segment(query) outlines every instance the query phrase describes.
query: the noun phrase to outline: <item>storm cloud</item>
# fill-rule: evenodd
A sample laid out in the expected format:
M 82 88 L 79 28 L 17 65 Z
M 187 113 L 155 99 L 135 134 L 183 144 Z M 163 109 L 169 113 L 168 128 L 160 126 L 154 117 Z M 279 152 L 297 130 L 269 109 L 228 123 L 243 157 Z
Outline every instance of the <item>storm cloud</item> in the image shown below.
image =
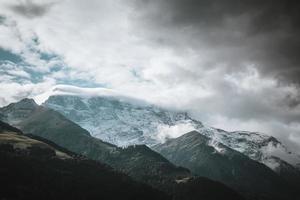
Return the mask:
M 40 3 L 34 2 L 30 0 L 21 0 L 23 1 L 18 1 L 14 4 L 7 7 L 12 10 L 16 13 L 23 16 L 30 18 L 40 17 L 46 14 L 50 8 L 54 5 L 54 2 L 48 3 Z
M 214 67 L 218 63 L 225 63 L 229 70 L 238 70 L 246 63 L 254 64 L 260 72 L 265 75 L 275 77 L 280 81 L 287 83 L 300 83 L 300 43 L 299 39 L 300 29 L 300 14 L 299 16 L 300 5 L 299 1 L 269 0 L 264 1 L 252 0 L 239 1 L 237 0 L 229 0 L 225 1 L 219 0 L 189 0 L 185 1 L 177 0 L 171 0 L 161 1 L 157 0 L 151 1 L 143 0 L 145 1 L 136 1 L 136 8 L 139 13 L 140 23 L 145 25 L 153 34 L 149 36 L 158 43 L 169 45 L 175 49 L 193 49 L 196 53 L 204 48 L 215 49 L 216 53 L 214 57 L 213 61 L 207 63 L 210 67 Z

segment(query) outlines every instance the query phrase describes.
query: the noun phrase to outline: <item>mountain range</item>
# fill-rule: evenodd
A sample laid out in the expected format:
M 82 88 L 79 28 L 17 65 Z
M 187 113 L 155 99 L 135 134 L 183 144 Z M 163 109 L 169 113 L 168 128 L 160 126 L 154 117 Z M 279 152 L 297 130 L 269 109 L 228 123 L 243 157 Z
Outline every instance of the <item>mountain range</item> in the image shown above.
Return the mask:
M 164 141 L 170 137 L 179 136 L 189 131 L 196 130 L 207 137 L 211 138 L 211 146 L 221 143 L 229 147 L 246 155 L 252 159 L 257 161 L 263 163 L 275 171 L 280 172 L 282 167 L 297 168 L 300 166 L 300 156 L 292 152 L 282 143 L 275 138 L 264 134 L 255 132 L 239 131 L 229 132 L 219 129 L 205 126 L 199 121 L 191 117 L 188 113 L 160 108 L 154 105 L 145 103 L 136 103 L 136 101 L 128 101 L 116 97 L 104 96 L 57 95 L 55 95 L 48 98 L 43 105 L 59 112 L 91 133 L 91 135 L 118 146 L 126 146 L 136 144 L 145 144 L 151 147 Z
M 138 101 L 128 101 L 119 98 L 108 96 L 96 96 L 64 95 L 55 95 L 48 98 L 43 105 L 59 112 L 74 122 L 78 124 L 90 132 L 92 136 L 99 138 L 107 142 L 120 146 L 126 146 L 136 144 L 145 144 L 151 147 L 163 142 L 169 138 L 181 135 L 192 130 L 196 130 L 203 135 L 207 136 L 210 140 L 209 144 L 218 150 L 219 143 L 223 144 L 230 148 L 239 152 L 258 162 L 263 163 L 289 182 L 295 185 L 300 185 L 300 174 L 299 170 L 300 156 L 290 151 L 285 145 L 275 138 L 264 134 L 255 132 L 239 131 L 229 132 L 219 129 L 205 126 L 199 121 L 191 117 L 188 113 L 164 109 L 157 106 L 145 103 L 135 103 Z
M 167 200 L 171 199 L 182 200 L 204 199 L 215 200 L 224 197 L 235 200 L 243 200 L 244 198 L 231 189 L 220 183 L 204 178 L 191 178 L 175 185 L 172 195 L 162 192 L 147 185 L 133 180 L 126 175 L 113 169 L 109 166 L 77 154 L 63 148 L 48 140 L 32 135 L 25 134 L 18 129 L 0 121 L 0 156 L 1 160 L 0 171 L 1 178 L 0 199 L 105 199 L 126 199 L 130 200 L 139 199 L 162 199 Z M 217 189 L 218 193 L 214 193 Z
M 233 188 L 251 199 L 267 198 L 272 197 L 271 199 L 290 199 L 289 195 L 293 192 L 286 186 L 287 183 L 266 166 L 260 163 L 255 162 L 245 155 L 222 144 L 218 144 L 218 148 L 215 148 L 209 145 L 210 139 L 196 131 L 192 131 L 177 138 L 171 139 L 162 144 L 157 145 L 152 148 L 175 164 L 188 168 L 196 175 L 208 177 L 213 180 L 219 181 Z
M 135 182 L 127 176 L 116 171 L 104 164 L 65 152 L 62 148 L 57 149 L 56 147 L 44 140 L 42 141 L 25 135 L 20 131 L 0 121 L 0 156 L 1 160 L 0 171 L 1 178 L 0 199 L 97 199 L 165 199 L 172 199 L 165 194 L 146 185 Z
M 142 182 L 170 195 L 177 198 L 183 194 L 187 197 L 192 190 L 201 191 L 199 185 L 203 185 L 206 179 L 208 185 L 219 182 L 235 190 L 248 199 L 293 199 L 297 195 L 295 191 L 299 188 L 300 173 L 297 167 L 299 156 L 291 152 L 276 138 L 259 133 L 242 131 L 230 132 L 206 126 L 199 121 L 191 117 L 188 113 L 166 109 L 139 101 L 111 96 L 57 95 L 49 97 L 40 107 L 31 99 L 24 99 L 19 102 L 0 108 L 0 119 L 20 129 L 27 135 L 37 137 L 42 140 L 44 138 L 67 150 L 84 156 L 90 159 L 100 161 L 131 177 L 136 181 Z
M 25 99 L 15 104 L 11 104 L 8 106 L 1 109 L 2 116 L 6 116 L 1 119 L 21 129 L 24 133 L 31 134 L 42 137 L 70 150 L 74 152 L 85 156 L 91 159 L 100 161 L 110 165 L 115 168 L 132 175 L 136 180 L 140 180 L 153 186 L 170 190 L 169 185 L 172 185 L 177 177 L 179 178 L 189 176 L 191 175 L 187 169 L 179 168 L 168 161 L 157 153 L 153 151 L 145 145 L 133 146 L 126 148 L 121 148 L 90 136 L 88 132 L 73 122 L 69 120 L 59 113 L 51 109 L 39 106 L 31 99 Z M 169 184 L 160 184 L 161 180 L 164 183 L 168 180 Z M 144 169 L 139 171 L 138 169 Z

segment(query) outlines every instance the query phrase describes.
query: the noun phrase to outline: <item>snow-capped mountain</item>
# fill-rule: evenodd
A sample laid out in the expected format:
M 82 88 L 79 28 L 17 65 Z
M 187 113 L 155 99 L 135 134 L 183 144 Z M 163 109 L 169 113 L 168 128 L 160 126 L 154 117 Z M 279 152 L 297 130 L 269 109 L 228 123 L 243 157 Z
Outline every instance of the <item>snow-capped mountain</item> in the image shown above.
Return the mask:
M 264 199 L 268 196 L 272 199 L 276 199 L 283 194 L 282 189 L 288 185 L 284 182 L 282 185 L 282 179 L 266 166 L 251 159 L 247 156 L 228 147 L 219 143 L 216 148 L 212 148 L 211 143 L 211 139 L 203 135 L 196 131 L 192 131 L 177 138 L 167 140 L 165 143 L 156 145 L 151 147 L 172 162 L 176 164 L 190 169 L 192 173 L 215 180 L 219 181 L 235 189 L 249 199 Z M 244 191 L 251 191 L 255 193 L 255 197 Z M 298 182 L 294 181 L 288 180 L 292 184 L 297 185 Z M 283 199 L 292 199 L 284 195 Z M 271 188 L 267 186 L 271 184 Z
M 202 127 L 201 123 L 192 119 L 185 112 L 174 112 L 161 109 L 161 108 L 150 105 L 134 104 L 111 97 L 82 97 L 76 96 L 60 95 L 58 96 L 51 96 L 43 105 L 58 111 L 90 132 L 92 136 L 99 138 L 107 142 L 115 144 L 119 146 L 127 146 L 137 144 L 146 144 L 151 146 L 161 142 L 167 137 L 171 137 L 171 131 L 176 131 L 182 134 L 192 129 Z M 175 126 L 179 130 L 172 130 Z
M 284 167 L 283 162 L 288 163 L 297 168 L 300 161 L 300 156 L 288 150 L 288 148 L 274 137 L 261 133 L 254 132 L 240 131 L 229 132 L 219 129 L 204 126 L 197 130 L 198 132 L 211 138 L 211 143 L 222 143 L 231 148 L 244 154 L 248 156 L 254 160 L 258 161 L 266 165 L 275 171 L 279 171 L 281 167 Z
M 58 111 L 90 132 L 92 136 L 96 137 L 119 146 L 126 146 L 134 144 L 145 144 L 151 146 L 164 142 L 167 138 L 175 138 L 190 131 L 195 130 L 212 139 L 210 144 L 215 147 L 217 151 L 222 151 L 217 143 L 221 143 L 248 156 L 253 159 L 265 164 L 277 172 L 282 167 L 282 163 L 288 163 L 295 167 L 299 166 L 300 160 L 300 156 L 291 152 L 279 141 L 275 138 L 261 133 L 241 131 L 229 132 L 222 130 L 205 126 L 201 122 L 194 119 L 185 112 L 181 112 L 164 109 L 154 105 L 116 95 L 95 95 L 90 93 L 86 97 L 82 88 L 79 93 L 61 93 L 51 96 L 45 101 L 43 105 Z

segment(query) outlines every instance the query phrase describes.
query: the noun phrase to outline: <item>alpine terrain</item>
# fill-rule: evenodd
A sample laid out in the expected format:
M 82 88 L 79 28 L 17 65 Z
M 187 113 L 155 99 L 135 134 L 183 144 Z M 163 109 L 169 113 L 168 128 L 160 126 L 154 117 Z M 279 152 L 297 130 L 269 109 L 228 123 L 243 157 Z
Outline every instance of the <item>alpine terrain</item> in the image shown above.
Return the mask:
M 126 146 L 136 144 L 145 144 L 151 147 L 164 141 L 169 137 L 177 133 L 177 137 L 189 131 L 195 130 L 211 139 L 210 146 L 216 146 L 219 142 L 259 162 L 263 163 L 275 171 L 280 173 L 288 168 L 294 171 L 300 166 L 300 156 L 287 149 L 286 146 L 275 138 L 262 133 L 242 131 L 229 132 L 215 128 L 205 126 L 199 121 L 193 118 L 186 112 L 180 112 L 161 108 L 157 106 L 130 99 L 121 96 L 108 96 L 110 95 L 97 96 L 85 95 L 85 90 L 80 87 L 80 94 L 69 92 L 67 91 L 71 89 L 61 86 L 54 89 L 56 91 L 63 91 L 61 95 L 53 95 L 48 98 L 43 105 L 53 109 L 61 113 L 69 119 L 78 124 L 90 132 L 92 136 L 102 139 L 104 141 L 120 146 Z M 62 95 L 65 93 L 69 95 Z
M 43 146 L 51 145 L 59 158 L 68 159 L 74 159 L 80 164 L 74 165 L 62 164 L 66 171 L 73 179 L 66 177 L 67 180 L 57 180 L 64 182 L 71 181 L 78 182 L 77 176 L 73 170 L 78 170 L 76 173 L 83 173 L 87 169 L 90 173 L 86 175 L 89 183 L 85 185 L 92 192 L 85 196 L 78 195 L 76 198 L 92 198 L 102 196 L 112 199 L 122 196 L 122 192 L 118 194 L 118 188 L 116 188 L 106 179 L 101 179 L 102 174 L 97 172 L 95 168 L 89 169 L 85 168 L 77 159 L 86 160 L 86 158 L 78 155 L 78 153 L 92 159 L 85 161 L 89 163 L 95 163 L 91 160 L 97 160 L 110 165 L 118 171 L 127 174 L 137 181 L 145 183 L 159 189 L 161 193 L 154 193 L 145 198 L 141 196 L 148 194 L 142 189 L 138 189 L 140 197 L 134 197 L 135 193 L 130 191 L 130 185 L 122 188 L 128 192 L 129 199 L 161 199 L 159 198 L 168 199 L 171 195 L 173 199 L 186 200 L 204 198 L 208 200 L 214 200 L 224 196 L 231 199 L 242 200 L 242 196 L 228 187 L 218 182 L 192 175 L 189 170 L 182 167 L 177 167 L 159 154 L 144 145 L 140 145 L 130 146 L 126 148 L 120 148 L 92 137 L 82 128 L 67 119 L 57 112 L 50 109 L 39 106 L 31 99 L 25 99 L 19 102 L 11 104 L 1 109 L 2 117 L 5 121 L 9 121 L 28 133 L 25 135 L 19 130 L 1 122 L 1 128 L 4 132 L 2 143 L 14 145 L 15 150 L 9 150 L 9 156 L 14 154 L 21 155 L 15 161 L 2 159 L 7 165 L 3 165 L 3 169 L 12 169 L 22 167 L 24 162 L 29 167 L 32 165 L 37 168 L 22 168 L 23 170 L 19 170 L 21 175 L 28 174 L 29 177 L 21 178 L 21 181 L 31 181 L 37 179 L 32 185 L 26 186 L 30 191 L 32 187 L 37 187 L 38 193 L 24 193 L 20 191 L 13 193 L 16 183 L 12 182 L 8 186 L 4 188 L 5 194 L 9 197 L 16 195 L 20 195 L 25 198 L 30 197 L 37 198 L 48 193 L 43 194 L 44 189 L 39 187 L 46 187 L 42 184 L 37 186 L 34 185 L 40 181 L 52 182 L 48 180 L 48 176 L 40 180 L 34 171 L 41 173 L 52 173 L 51 169 L 61 171 L 58 165 L 57 168 L 48 163 L 48 158 L 51 163 L 54 153 L 45 152 L 51 154 L 44 160 L 45 156 L 40 148 L 34 148 L 34 155 L 39 155 L 44 163 L 50 167 L 43 169 L 38 158 L 37 161 L 31 161 L 31 144 L 47 143 Z M 97 183 L 100 179 L 111 186 L 104 193 L 93 191 L 99 184 Z M 56 194 L 56 189 L 61 191 L 64 187 L 59 185 L 54 187 L 53 196 L 46 197 L 50 199 L 63 197 L 67 197 L 66 193 Z M 17 132 L 17 135 L 6 135 L 6 130 L 11 130 Z M 21 158 L 25 155 L 29 155 L 29 161 L 23 161 Z M 6 156 L 8 146 L 3 149 Z M 72 187 L 80 187 L 73 184 L 68 184 Z M 109 174 L 105 174 L 105 178 L 110 178 Z M 7 179 L 9 182 L 12 175 L 9 175 Z M 60 176 L 54 172 L 53 177 Z M 19 187 L 23 187 L 22 182 Z M 68 192 L 66 187 L 64 192 Z M 219 193 L 214 193 L 216 189 Z M 128 197 L 124 195 L 125 200 Z M 92 180 L 93 173 L 95 176 Z M 28 170 L 25 174 L 24 170 Z M 53 184 L 57 184 L 54 180 Z M 143 187 L 147 187 L 140 184 Z

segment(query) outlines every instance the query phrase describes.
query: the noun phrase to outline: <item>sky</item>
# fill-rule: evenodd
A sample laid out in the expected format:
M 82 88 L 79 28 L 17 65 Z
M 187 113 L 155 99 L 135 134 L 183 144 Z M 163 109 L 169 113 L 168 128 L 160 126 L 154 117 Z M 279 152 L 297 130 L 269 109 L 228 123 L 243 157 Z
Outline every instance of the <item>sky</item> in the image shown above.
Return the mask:
M 35 97 L 53 89 L 57 85 L 69 85 L 92 88 L 106 88 L 165 107 L 185 110 L 205 124 L 230 131 L 239 130 L 258 131 L 277 137 L 293 150 L 300 153 L 300 40 L 300 2 L 293 0 L 172 0 L 1 0 L 0 5 L 0 107 L 27 97 Z

